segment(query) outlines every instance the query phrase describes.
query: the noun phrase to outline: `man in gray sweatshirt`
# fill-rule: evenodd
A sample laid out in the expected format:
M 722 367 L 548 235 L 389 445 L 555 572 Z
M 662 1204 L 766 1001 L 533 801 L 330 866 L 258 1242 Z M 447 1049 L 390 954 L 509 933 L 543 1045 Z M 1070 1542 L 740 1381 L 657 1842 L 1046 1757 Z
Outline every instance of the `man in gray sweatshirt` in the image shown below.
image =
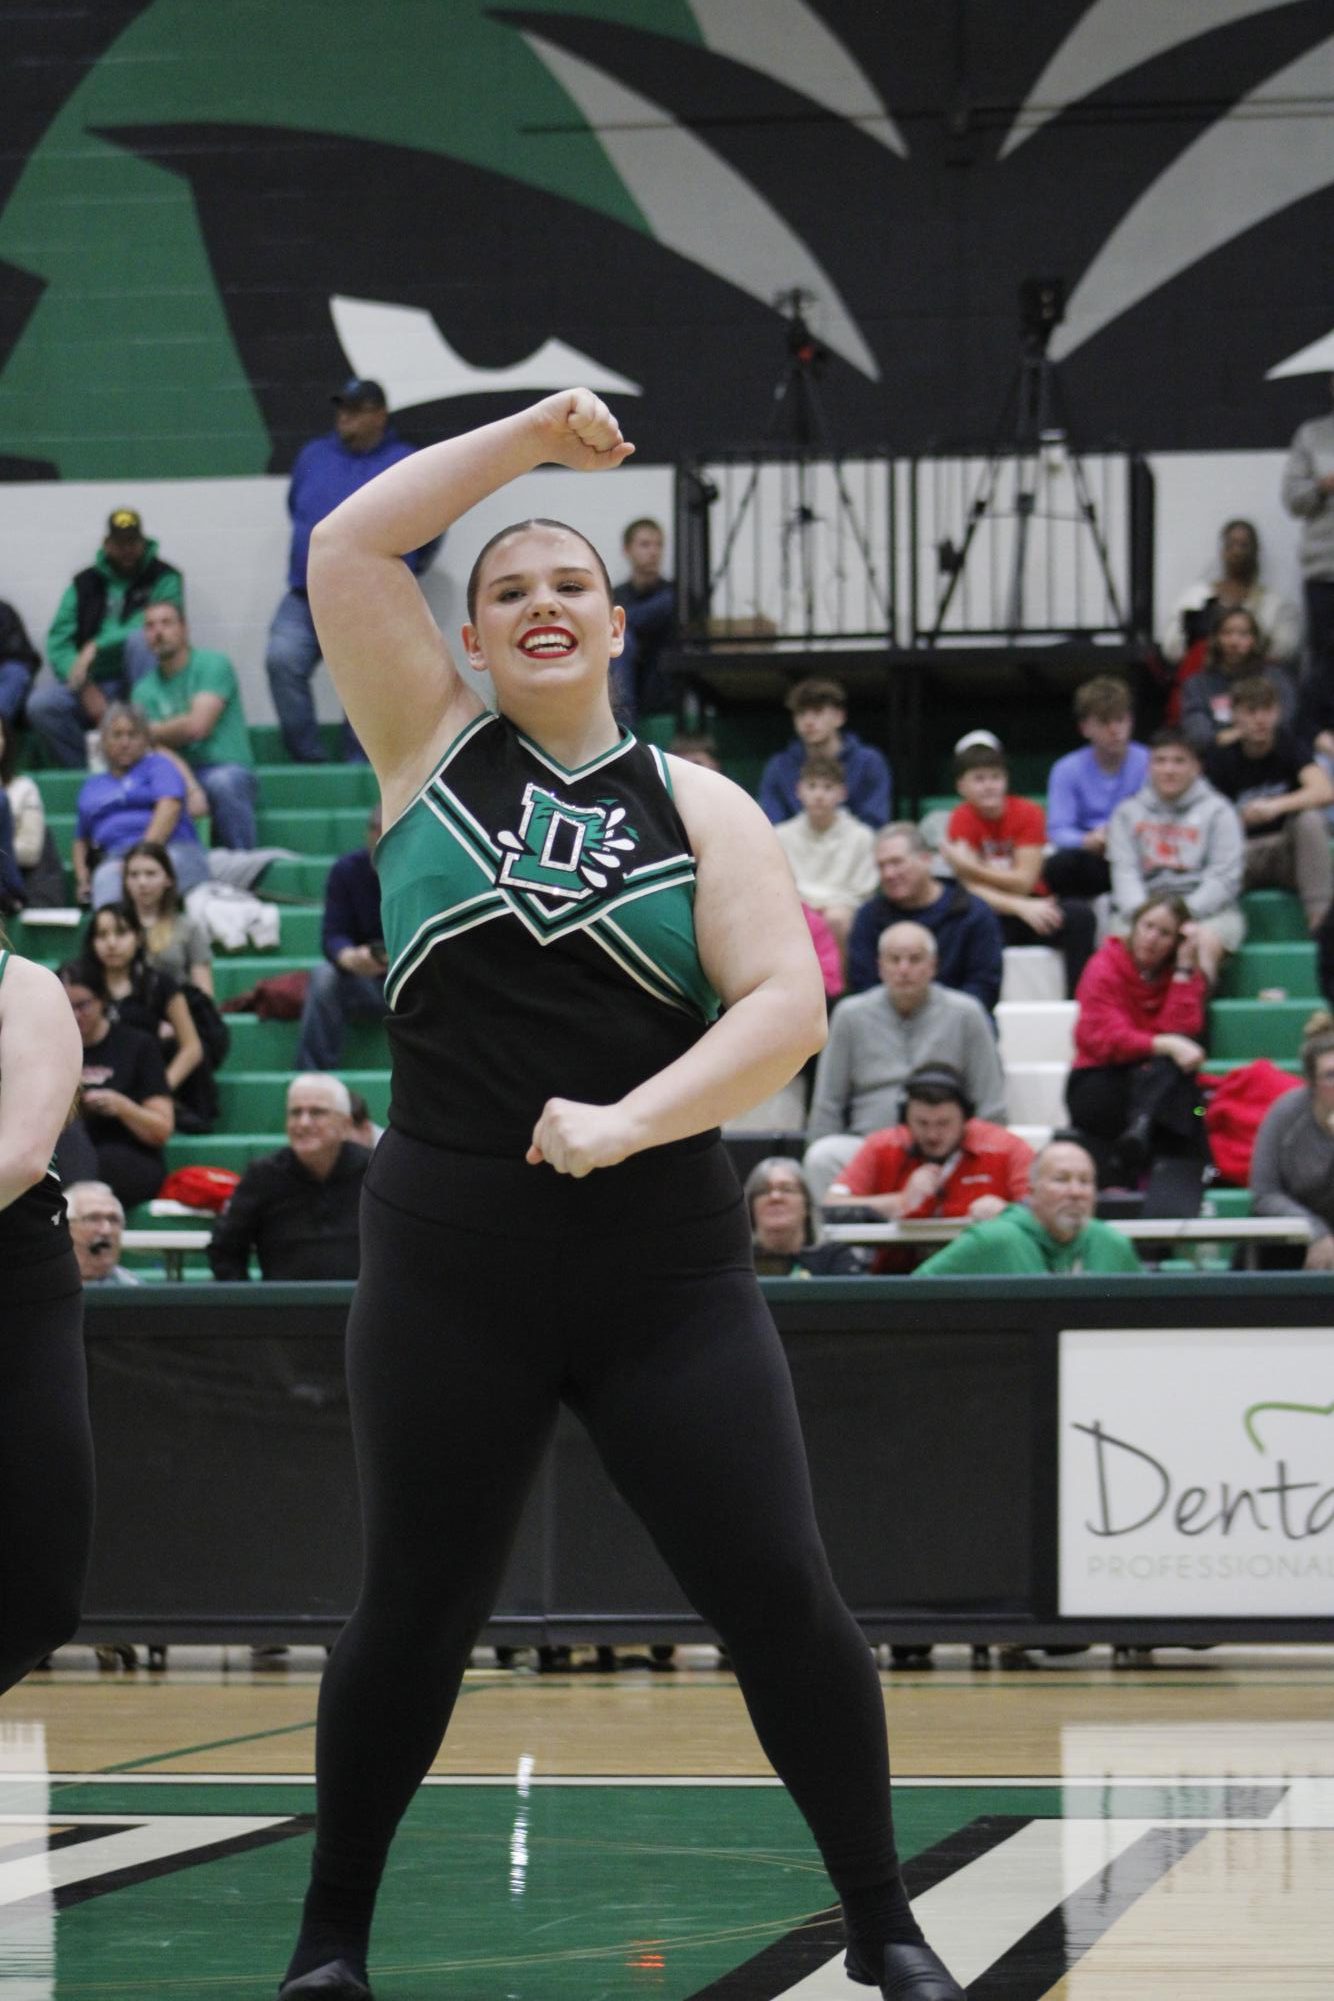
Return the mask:
M 927 927 L 907 920 L 888 925 L 878 940 L 879 986 L 843 1001 L 831 1018 L 829 1039 L 819 1061 L 807 1131 L 809 1144 L 802 1162 L 816 1205 L 871 1132 L 898 1124 L 903 1081 L 922 1064 L 948 1062 L 961 1074 L 976 1117 L 1002 1124 L 1005 1120 L 1005 1084 L 995 1036 L 988 1015 L 972 996 L 936 984 L 937 943 Z
M 1117 921 L 1128 930 L 1134 914 L 1150 896 L 1178 896 L 1184 901 L 1192 921 L 1200 970 L 1212 987 L 1226 954 L 1239 948 L 1245 937 L 1246 923 L 1239 906 L 1244 864 L 1244 835 L 1235 807 L 1203 778 L 1199 755 L 1182 730 L 1169 728 L 1158 731 L 1150 740 L 1150 763 L 1145 785 L 1116 808 L 1109 824 L 1107 849 Z
M 1303 423 L 1294 436 L 1282 479 L 1281 496 L 1285 509 L 1302 523 L 1300 558 L 1303 574 L 1307 621 L 1307 644 L 1310 675 L 1334 681 L 1334 412 Z

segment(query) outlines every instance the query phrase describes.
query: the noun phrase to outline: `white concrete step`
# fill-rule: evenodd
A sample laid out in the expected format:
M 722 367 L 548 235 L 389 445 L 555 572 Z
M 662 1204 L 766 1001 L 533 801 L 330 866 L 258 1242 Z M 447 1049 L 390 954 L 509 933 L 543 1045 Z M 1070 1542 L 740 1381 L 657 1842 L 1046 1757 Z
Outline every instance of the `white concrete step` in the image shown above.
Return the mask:
M 995 1011 L 1002 1065 L 1008 1071 L 1012 1064 L 1029 1061 L 1072 1061 L 1074 1028 L 1077 1012 L 1077 1003 L 1062 1000 L 1001 1002 Z

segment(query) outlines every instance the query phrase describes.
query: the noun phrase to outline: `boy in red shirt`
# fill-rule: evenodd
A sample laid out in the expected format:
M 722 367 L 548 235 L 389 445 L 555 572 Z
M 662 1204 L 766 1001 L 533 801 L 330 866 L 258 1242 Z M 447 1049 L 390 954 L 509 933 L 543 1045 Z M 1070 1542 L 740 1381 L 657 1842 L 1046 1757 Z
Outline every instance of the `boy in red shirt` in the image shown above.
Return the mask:
M 828 1191 L 823 1203 L 830 1220 L 837 1220 L 837 1209 L 851 1205 L 873 1209 L 887 1220 L 966 1216 L 973 1221 L 987 1220 L 1026 1195 L 1033 1150 L 1023 1139 L 997 1124 L 975 1117 L 961 1074 L 950 1064 L 939 1062 L 920 1065 L 905 1081 L 901 1124 L 871 1134 Z M 872 1268 L 878 1272 L 907 1272 L 934 1247 L 882 1248 Z
M 1045 818 L 1040 806 L 1009 793 L 1009 766 L 1000 746 L 972 741 L 955 755 L 954 775 L 963 803 L 952 812 L 941 852 L 961 883 L 997 911 L 1006 945 L 1052 944 L 1062 952 L 1068 993 L 1071 997 L 1094 946 L 1096 922 L 1092 907 L 1081 899 L 1053 897 L 1040 878 L 1046 837 Z

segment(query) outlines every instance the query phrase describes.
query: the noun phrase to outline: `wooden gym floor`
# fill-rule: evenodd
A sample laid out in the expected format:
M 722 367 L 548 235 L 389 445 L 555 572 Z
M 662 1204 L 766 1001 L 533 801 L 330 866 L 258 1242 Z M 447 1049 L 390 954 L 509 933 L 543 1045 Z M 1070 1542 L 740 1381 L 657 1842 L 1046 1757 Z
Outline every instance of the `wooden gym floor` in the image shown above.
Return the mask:
M 1016 1672 L 974 1672 L 962 1651 L 940 1650 L 934 1670 L 883 1676 L 895 1764 L 900 1845 L 921 1921 L 975 2001 L 1330 2001 L 1334 1994 L 1334 1648 L 1161 1653 L 1150 1669 L 1113 1670 L 1105 1650 Z M 693 1649 L 673 1673 L 472 1671 L 444 1752 L 404 1824 L 386 1880 L 372 1963 L 380 2001 L 830 2001 L 863 1993 L 842 1975 L 828 1885 L 808 1836 L 755 1746 L 734 1682 Z M 0 1703 L 0 2001 L 271 1996 L 293 1932 L 308 1861 L 318 1655 L 308 1651 L 264 1667 L 242 1650 L 173 1650 L 166 1673 L 99 1672 L 87 1650 L 70 1649 Z

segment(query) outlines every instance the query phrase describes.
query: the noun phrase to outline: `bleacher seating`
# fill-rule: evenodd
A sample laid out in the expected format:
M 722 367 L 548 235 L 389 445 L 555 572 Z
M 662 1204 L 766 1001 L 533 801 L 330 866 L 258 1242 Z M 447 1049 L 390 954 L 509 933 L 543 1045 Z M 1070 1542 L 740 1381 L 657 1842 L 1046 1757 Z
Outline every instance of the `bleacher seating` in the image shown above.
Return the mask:
M 261 779 L 260 843 L 291 847 L 300 859 L 273 861 L 256 889 L 280 904 L 281 942 L 275 952 L 215 956 L 215 983 L 223 1002 L 267 976 L 308 966 L 318 956 L 324 883 L 333 858 L 362 842 L 376 787 L 368 766 L 333 761 L 323 766 L 284 765 L 276 728 L 251 729 Z M 1219 996 L 1211 1006 L 1209 1070 L 1217 1074 L 1262 1054 L 1295 1072 L 1303 1022 L 1320 1001 L 1314 953 L 1295 897 L 1267 890 L 1244 898 L 1250 931 L 1246 945 L 1227 965 Z M 1007 1073 L 1010 1121 L 1036 1146 L 1065 1121 L 1064 1084 L 1070 1056 L 1074 1005 L 1065 999 L 1059 956 L 1047 947 L 1009 948 L 997 1024 Z M 242 1170 L 252 1158 L 283 1145 L 284 1095 L 295 1057 L 297 1023 L 266 1021 L 245 1013 L 227 1015 L 233 1045 L 219 1079 L 222 1118 L 215 1134 L 173 1137 L 166 1149 L 170 1168 L 202 1162 Z M 373 1117 L 383 1124 L 390 1094 L 387 1043 L 381 1025 L 353 1025 L 346 1034 L 344 1080 L 367 1098 Z M 81 773 L 43 770 L 39 782 L 61 853 L 67 858 Z M 81 932 L 68 927 L 27 925 L 16 919 L 10 927 L 18 949 L 53 965 L 70 955 Z M 799 1127 L 803 1092 L 795 1085 L 736 1125 L 737 1136 Z M 736 777 L 757 780 L 762 756 L 730 740 L 723 748 Z M 1209 1197 L 1220 1215 L 1247 1214 L 1248 1191 L 1213 1189 Z M 129 1219 L 138 1227 L 164 1227 L 145 1205 Z M 195 1277 L 207 1272 L 202 1257 L 191 1255 L 185 1265 Z M 325 735 L 333 759 L 342 755 L 335 727 Z M 130 1260 L 160 1276 L 161 1260 Z

